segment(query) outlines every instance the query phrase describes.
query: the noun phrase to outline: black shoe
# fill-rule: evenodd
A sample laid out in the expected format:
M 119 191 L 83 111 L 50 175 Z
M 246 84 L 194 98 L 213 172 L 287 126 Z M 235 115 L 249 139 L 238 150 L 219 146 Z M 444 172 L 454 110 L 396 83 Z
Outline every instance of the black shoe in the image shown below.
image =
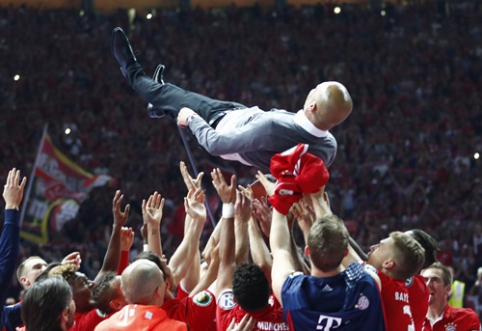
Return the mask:
M 137 62 L 137 60 L 130 44 L 128 38 L 122 28 L 118 27 L 113 30 L 111 40 L 111 51 L 121 67 L 121 70 L 124 76 L 126 75 L 126 70 L 129 65 Z
M 152 118 L 161 118 L 165 116 L 166 114 L 163 110 L 156 108 L 155 108 L 150 102 L 147 107 L 147 109 L 148 115 Z M 163 72 L 165 68 L 165 66 L 161 64 L 157 66 L 157 67 L 152 78 L 153 78 L 153 80 L 162 85 L 164 84 L 163 77 Z

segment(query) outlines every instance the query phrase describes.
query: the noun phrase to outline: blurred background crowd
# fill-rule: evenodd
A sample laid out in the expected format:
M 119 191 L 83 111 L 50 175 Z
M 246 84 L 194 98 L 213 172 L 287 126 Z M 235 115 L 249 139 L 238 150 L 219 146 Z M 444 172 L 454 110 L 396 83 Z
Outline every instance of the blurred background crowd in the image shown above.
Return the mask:
M 179 161 L 189 161 L 177 127 L 168 117 L 158 120 L 148 118 L 144 103 L 125 82 L 109 49 L 110 32 L 119 25 L 128 31 L 139 61 L 151 74 L 159 62 L 166 65 L 164 79 L 184 88 L 216 98 L 237 101 L 248 106 L 257 105 L 263 109 L 280 108 L 295 112 L 302 108 L 307 93 L 321 81 L 338 80 L 348 87 L 354 101 L 354 110 L 349 119 L 332 132 L 338 140 L 339 149 L 327 188 L 334 212 L 344 219 L 353 237 L 365 248 L 396 230 L 422 228 L 440 241 L 440 261 L 455 268 L 455 277 L 471 287 L 476 281 L 478 267 L 482 266 L 481 180 L 482 128 L 482 42 L 482 3 L 466 0 L 447 4 L 437 1 L 420 4 L 386 6 L 381 14 L 361 5 L 345 6 L 337 16 L 325 6 L 289 7 L 282 10 L 232 7 L 208 11 L 199 9 L 189 11 L 157 10 L 150 20 L 143 16 L 129 17 L 125 10 L 109 14 L 82 15 L 76 10 L 41 10 L 25 7 L 0 8 L 0 103 L 2 118 L 0 122 L 0 176 L 4 178 L 14 165 L 28 175 L 32 168 L 44 125 L 48 123 L 53 141 L 65 154 L 89 172 L 107 174 L 117 179 L 108 186 L 95 189 L 81 207 L 78 216 L 52 237 L 52 242 L 44 246 L 22 241 L 23 256 L 40 255 L 49 260 L 58 260 L 73 249 L 81 251 L 84 272 L 91 278 L 99 268 L 110 234 L 112 199 L 116 189 L 121 189 L 132 207 L 129 223 L 137 232 L 136 249 L 142 250 L 139 229 L 142 224 L 141 201 L 157 190 L 167 199 L 162 233 L 165 253 L 169 256 L 182 238 L 183 198 L 186 192 L 179 171 Z M 209 171 L 213 163 L 237 174 L 243 184 L 253 182 L 255 170 L 208 156 L 186 132 L 199 171 Z M 204 186 L 209 196 L 211 189 L 210 179 L 206 177 Z M 211 223 L 206 223 L 205 238 L 212 229 Z

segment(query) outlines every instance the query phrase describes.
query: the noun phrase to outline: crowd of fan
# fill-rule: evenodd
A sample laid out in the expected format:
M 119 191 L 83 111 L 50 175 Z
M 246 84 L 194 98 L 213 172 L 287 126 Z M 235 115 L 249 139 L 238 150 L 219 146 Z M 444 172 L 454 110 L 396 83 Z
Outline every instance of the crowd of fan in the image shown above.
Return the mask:
M 216 11 L 193 10 L 188 12 L 161 9 L 150 21 L 138 15 L 131 23 L 125 11 L 109 14 L 81 15 L 75 10 L 43 10 L 22 7 L 0 9 L 0 102 L 2 109 L 0 136 L 0 174 L 5 177 L 12 164 L 24 166 L 23 173 L 30 173 L 44 124 L 49 122 L 49 131 L 58 147 L 86 170 L 108 174 L 117 179 L 116 187 L 96 189 L 81 208 L 80 215 L 55 236 L 52 245 L 41 247 L 25 243 L 23 254 L 59 259 L 57 247 L 65 247 L 70 251 L 77 245 L 82 252 L 87 274 L 95 274 L 108 241 L 107 226 L 112 222 L 111 199 L 116 188 L 121 188 L 132 207 L 130 220 L 137 231 L 141 224 L 140 200 L 157 189 L 168 199 L 163 242 L 170 240 L 173 246 L 164 248 L 168 256 L 180 241 L 169 234 L 180 217 L 184 187 L 178 169 L 179 161 L 188 159 L 174 121 L 148 119 L 144 104 L 123 80 L 109 49 L 110 32 L 114 26 L 123 26 L 141 51 L 137 56 L 144 68 L 153 70 L 158 63 L 166 64 L 165 79 L 187 89 L 220 99 L 232 100 L 266 109 L 281 108 L 293 111 L 300 109 L 308 91 L 321 81 L 336 80 L 346 85 L 354 100 L 354 110 L 348 120 L 333 131 L 339 145 L 338 155 L 330 169 L 331 177 L 328 187 L 334 211 L 351 225 L 352 236 L 364 247 L 385 237 L 393 230 L 424 229 L 440 241 L 442 262 L 454 266 L 457 278 L 470 284 L 475 282 L 476 268 L 482 265 L 482 227 L 478 224 L 482 214 L 479 202 L 482 197 L 480 160 L 473 155 L 482 152 L 482 123 L 480 91 L 482 87 L 481 5 L 475 0 L 445 6 L 433 1 L 418 5 L 386 7 L 384 16 L 363 6 L 344 7 L 338 16 L 322 7 L 289 8 L 276 12 L 255 7 L 246 9 L 232 7 Z M 222 164 L 194 144 L 190 147 L 200 166 L 208 160 Z M 254 171 L 235 164 L 225 164 L 236 170 L 240 180 L 252 181 Z M 70 136 L 63 133 L 66 127 L 74 128 Z

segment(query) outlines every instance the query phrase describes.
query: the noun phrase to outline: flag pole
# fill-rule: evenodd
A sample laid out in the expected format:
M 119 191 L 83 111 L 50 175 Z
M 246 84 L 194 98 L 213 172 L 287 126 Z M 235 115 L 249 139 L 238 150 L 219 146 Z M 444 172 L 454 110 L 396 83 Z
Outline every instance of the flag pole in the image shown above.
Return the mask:
M 22 207 L 20 215 L 20 227 L 22 226 L 25 213 L 28 201 L 28 198 L 30 194 L 32 187 L 33 183 L 33 179 L 35 175 L 35 171 L 38 165 L 40 155 L 43 148 L 48 128 L 48 124 L 47 122 L 44 126 L 42 136 L 37 152 L 33 167 L 31 173 L 30 177 L 28 179 L 28 184 L 27 189 L 24 195 L 23 200 Z

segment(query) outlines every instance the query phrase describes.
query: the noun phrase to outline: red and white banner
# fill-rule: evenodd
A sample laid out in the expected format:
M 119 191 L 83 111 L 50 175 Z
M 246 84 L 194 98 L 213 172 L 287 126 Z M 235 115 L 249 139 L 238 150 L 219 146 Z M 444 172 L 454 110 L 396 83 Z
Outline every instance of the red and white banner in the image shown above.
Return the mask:
M 32 173 L 30 177 L 27 191 L 25 196 L 21 214 L 22 221 L 21 237 L 30 241 L 43 244 L 49 242 L 49 231 L 59 231 L 65 223 L 75 218 L 79 209 L 81 202 L 87 197 L 89 192 L 95 187 L 104 185 L 112 179 L 108 175 L 94 175 L 85 171 L 57 149 L 45 129 L 39 148 Z

